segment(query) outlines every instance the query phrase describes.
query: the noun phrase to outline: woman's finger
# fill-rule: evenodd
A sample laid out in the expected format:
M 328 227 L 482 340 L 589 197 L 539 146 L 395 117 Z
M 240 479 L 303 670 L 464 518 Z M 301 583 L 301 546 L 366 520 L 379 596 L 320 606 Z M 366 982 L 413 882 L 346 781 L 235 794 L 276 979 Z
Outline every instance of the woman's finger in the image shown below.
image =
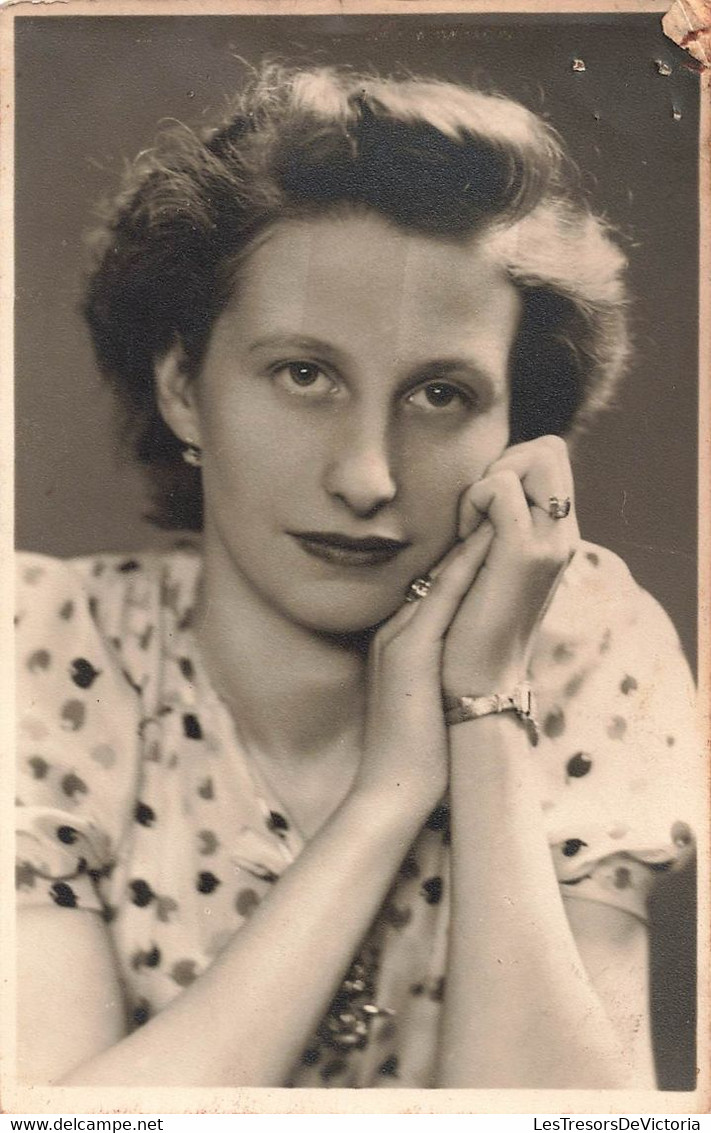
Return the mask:
M 560 437 L 546 436 L 530 442 L 515 446 L 508 450 L 488 469 L 487 476 L 506 470 L 513 471 L 520 478 L 525 495 L 532 509 L 532 518 L 535 526 L 546 525 L 554 518 L 551 514 L 551 507 L 554 500 L 569 502 L 569 515 L 574 513 L 574 485 L 566 444 Z
M 472 536 L 454 545 L 426 576 L 432 585 L 426 596 L 405 603 L 389 620 L 379 633 L 383 644 L 399 636 L 407 626 L 416 626 L 418 633 L 431 640 L 442 637 L 451 623 L 462 600 L 468 591 L 486 557 L 494 534 L 492 525 L 485 519 Z
M 469 538 L 455 545 L 431 573 L 433 581 L 432 589 L 426 597 L 415 604 L 417 608 L 416 631 L 431 640 L 440 639 L 445 635 L 462 601 L 467 594 L 485 560 L 494 536 L 494 529 L 490 522 L 484 520 Z
M 532 524 L 531 513 L 524 492 L 521 478 L 513 468 L 505 468 L 488 474 L 466 491 L 468 502 L 481 513 L 485 513 L 498 533 L 503 536 L 530 532 Z

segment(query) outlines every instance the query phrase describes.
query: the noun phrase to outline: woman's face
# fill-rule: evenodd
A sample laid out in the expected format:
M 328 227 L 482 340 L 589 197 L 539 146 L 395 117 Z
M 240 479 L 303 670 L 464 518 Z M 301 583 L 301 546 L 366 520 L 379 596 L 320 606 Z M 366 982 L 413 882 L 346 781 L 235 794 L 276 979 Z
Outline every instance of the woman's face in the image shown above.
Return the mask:
M 297 623 L 324 633 L 359 631 L 385 620 L 402 602 L 409 582 L 434 565 L 456 538 L 458 500 L 468 485 L 480 478 L 507 445 L 509 405 L 508 361 L 521 310 L 518 293 L 482 242 L 457 243 L 406 232 L 371 214 L 286 222 L 276 225 L 248 259 L 234 298 L 217 321 L 200 375 L 184 394 L 187 407 L 177 409 L 164 394 L 164 408 L 174 428 L 202 445 L 205 507 L 205 550 L 214 572 Z

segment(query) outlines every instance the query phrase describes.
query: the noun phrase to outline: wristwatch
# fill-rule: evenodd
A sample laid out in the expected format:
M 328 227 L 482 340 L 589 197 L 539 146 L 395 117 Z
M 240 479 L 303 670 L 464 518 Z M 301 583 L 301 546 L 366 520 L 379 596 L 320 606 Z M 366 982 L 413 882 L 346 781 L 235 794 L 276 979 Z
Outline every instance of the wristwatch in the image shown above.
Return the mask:
M 522 682 L 515 687 L 510 695 L 495 694 L 486 696 L 444 697 L 445 723 L 450 726 L 496 713 L 512 711 L 531 729 L 533 734 L 537 736 L 536 705 L 535 696 L 529 682 Z

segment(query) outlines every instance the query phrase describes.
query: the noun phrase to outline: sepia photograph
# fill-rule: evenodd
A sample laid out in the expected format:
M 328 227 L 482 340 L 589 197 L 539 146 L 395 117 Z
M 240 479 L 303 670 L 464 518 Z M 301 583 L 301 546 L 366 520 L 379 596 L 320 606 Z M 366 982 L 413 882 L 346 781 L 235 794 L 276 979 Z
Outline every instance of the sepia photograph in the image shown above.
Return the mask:
M 662 29 L 663 4 L 422 4 L 126 4 L 106 0 L 5 9 L 3 57 L 14 77 L 14 183 L 5 178 L 4 207 L 14 207 L 15 772 L 5 781 L 16 804 L 13 1067 L 5 1066 L 5 1095 L 44 1112 L 60 1088 L 277 1090 L 277 1111 L 352 1104 L 394 1111 L 416 1090 L 426 1113 L 483 1090 L 511 1099 L 589 1093 L 579 1112 L 606 1111 L 631 1091 L 641 1112 L 702 1112 L 708 1103 L 706 884 L 696 885 L 708 846 L 708 702 L 695 691 L 709 664 L 698 586 L 707 583 L 706 500 L 708 374 L 703 375 L 700 161 L 709 97 L 702 66 Z

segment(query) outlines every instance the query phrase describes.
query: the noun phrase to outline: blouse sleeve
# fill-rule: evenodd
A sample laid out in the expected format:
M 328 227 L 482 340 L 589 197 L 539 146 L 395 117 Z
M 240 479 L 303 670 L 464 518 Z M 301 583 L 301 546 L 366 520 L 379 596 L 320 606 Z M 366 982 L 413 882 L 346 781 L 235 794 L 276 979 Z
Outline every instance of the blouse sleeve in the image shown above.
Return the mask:
M 17 889 L 20 902 L 102 910 L 99 881 L 111 871 L 119 847 L 129 827 L 136 780 L 138 723 L 140 714 L 139 692 L 121 665 L 119 643 L 110 641 L 100 627 L 100 610 L 89 568 L 36 555 L 20 555 L 16 591 L 17 661 L 16 665 L 18 766 L 17 779 Z
M 676 633 L 667 615 L 652 597 L 636 585 L 625 565 L 612 553 L 585 543 L 566 573 L 542 625 L 530 675 L 538 692 L 541 733 L 537 753 L 541 776 L 541 800 L 553 859 L 563 896 L 605 902 L 646 918 L 646 903 L 657 872 L 678 868 L 693 852 L 694 832 L 703 827 L 704 755 L 696 719 L 693 682 Z

